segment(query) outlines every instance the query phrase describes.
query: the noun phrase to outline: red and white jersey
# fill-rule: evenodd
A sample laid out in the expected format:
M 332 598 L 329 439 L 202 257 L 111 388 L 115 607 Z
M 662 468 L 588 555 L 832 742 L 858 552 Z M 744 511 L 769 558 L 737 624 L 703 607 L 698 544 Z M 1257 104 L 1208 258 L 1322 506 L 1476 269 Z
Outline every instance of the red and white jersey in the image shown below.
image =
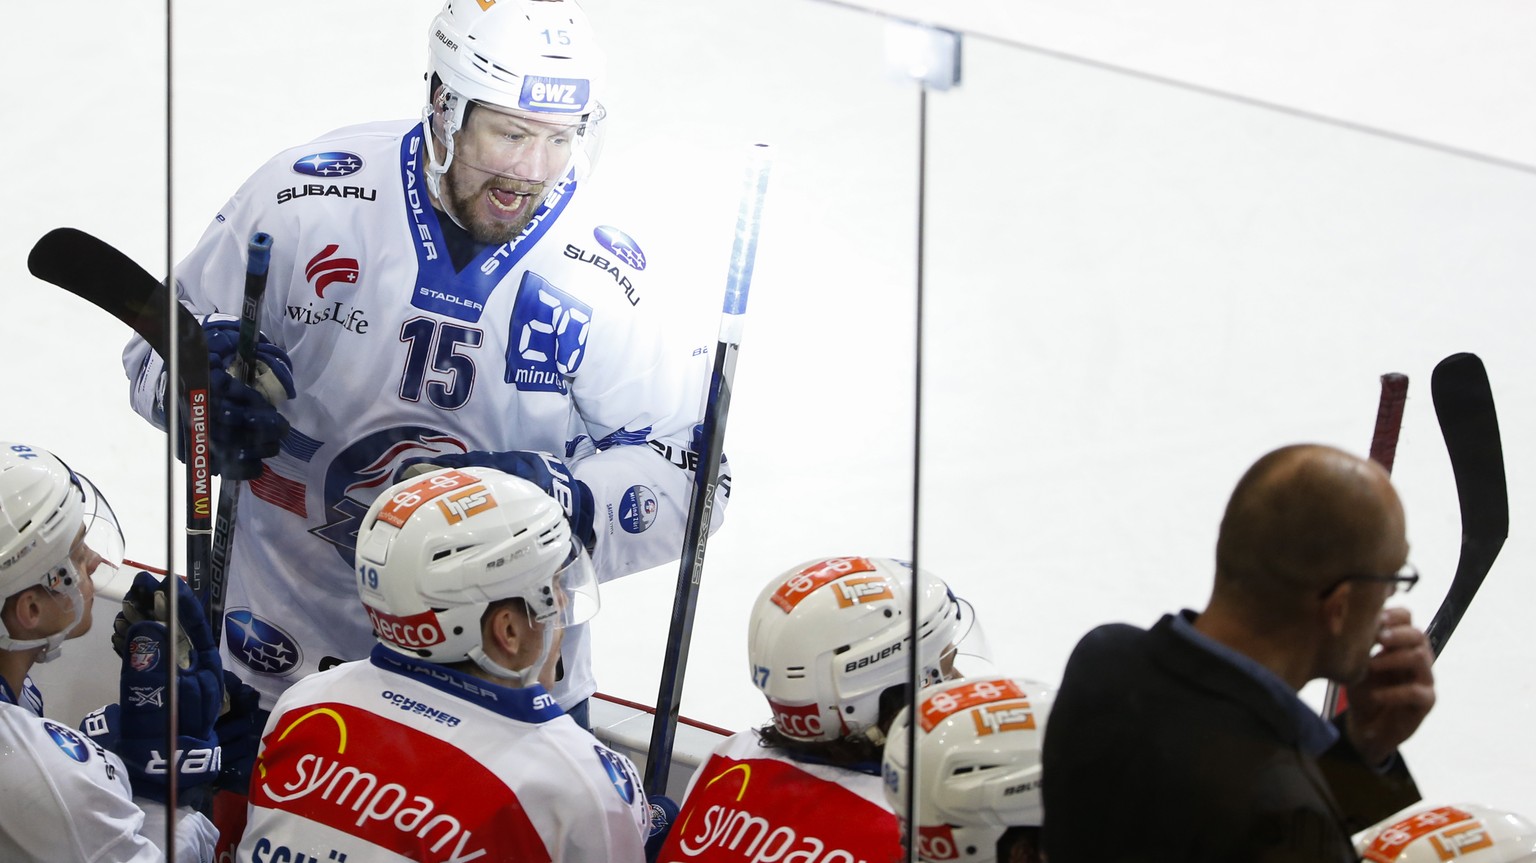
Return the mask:
M 899 823 L 884 801 L 881 777 L 840 767 L 797 762 L 780 751 L 761 746 L 754 730 L 735 734 L 719 745 L 692 777 L 684 799 L 659 856 L 658 863 L 795 860 L 807 863 L 887 863 L 901 858 Z
M 665 263 L 648 260 L 638 241 L 596 211 L 592 190 L 574 186 L 542 208 L 518 240 L 484 250 L 459 272 L 450 260 L 441 224 L 424 187 L 421 125 L 399 121 L 350 127 L 276 155 L 236 191 L 174 274 L 179 295 L 194 312 L 240 315 L 248 241 L 259 230 L 274 238 L 260 330 L 291 357 L 297 397 L 279 406 L 293 431 L 243 491 L 230 556 L 223 653 L 225 664 L 263 693 L 263 706 L 328 657 L 353 661 L 367 656 L 375 641 L 355 591 L 352 550 L 361 516 L 405 460 L 472 450 L 537 450 L 560 457 L 593 492 L 597 538 L 592 560 L 601 581 L 674 561 L 680 555 L 696 457 L 689 450 L 710 370 L 708 334 L 668 332 Z M 564 677 L 553 692 L 567 708 L 594 692 L 586 629 L 578 626 L 564 633 Z M 123 353 L 136 411 L 156 420 L 160 363 L 142 340 L 133 339 Z
M 158 844 L 164 837 L 164 807 L 148 801 L 135 802 L 123 762 L 84 734 L 44 717 L 19 704 L 4 681 L 0 681 L 0 830 L 0 859 L 9 863 L 72 861 L 110 861 L 114 863 L 149 863 L 166 859 Z M 211 862 L 216 834 L 211 823 L 200 814 L 184 808 L 177 823 L 177 860 Z
M 514 689 L 401 655 L 380 644 L 369 658 L 300 680 L 281 697 L 267 725 L 251 783 L 249 817 L 236 859 L 245 863 L 284 861 L 415 861 L 419 863 L 589 861 L 642 862 L 648 825 L 648 804 L 634 766 L 577 725 L 542 687 Z

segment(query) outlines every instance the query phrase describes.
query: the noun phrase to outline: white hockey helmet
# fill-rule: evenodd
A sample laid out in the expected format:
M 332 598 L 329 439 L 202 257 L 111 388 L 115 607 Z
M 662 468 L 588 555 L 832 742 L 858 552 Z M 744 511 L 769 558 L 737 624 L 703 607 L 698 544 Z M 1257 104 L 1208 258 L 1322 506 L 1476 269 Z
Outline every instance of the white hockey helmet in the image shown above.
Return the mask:
M 1452 859 L 1469 863 L 1533 863 L 1536 859 L 1536 824 L 1521 815 L 1477 804 L 1460 803 L 1450 806 L 1420 808 L 1392 818 L 1362 833 L 1356 843 L 1357 851 L 1365 861 L 1373 863 L 1436 863 Z
M 829 741 L 877 731 L 882 692 L 908 683 L 910 612 L 913 570 L 903 561 L 882 558 L 834 557 L 813 560 L 790 569 L 766 584 L 753 606 L 748 637 L 748 651 L 753 680 L 768 700 L 776 729 L 786 737 L 803 742 Z M 946 667 L 962 634 L 962 606 L 942 581 L 925 571 L 919 575 L 919 661 L 925 682 L 945 679 Z
M 429 81 L 434 77 L 446 89 L 442 95 L 429 92 L 422 119 L 436 135 L 428 134 L 429 160 L 427 178 L 434 195 L 439 195 L 438 180 L 456 158 L 455 134 L 464 126 L 470 104 L 540 122 L 571 126 L 572 133 L 564 144 L 565 166 L 552 175 L 580 180 L 589 174 L 598 159 L 601 143 L 601 124 L 606 112 L 598 100 L 606 78 L 606 56 L 585 13 L 574 0 L 449 0 L 429 26 Z M 473 168 L 495 174 L 509 173 L 493 152 L 477 152 L 464 155 Z M 553 183 L 552 195 L 565 183 Z
M 30 587 L 41 586 L 70 599 L 75 611 L 71 625 L 45 638 L 15 639 L 0 620 L 0 651 L 47 647 L 39 661 L 47 662 L 59 656 L 62 643 L 85 615 L 82 579 L 106 583 L 121 563 L 123 547 L 121 529 L 109 504 L 88 479 L 73 472 L 52 453 L 23 443 L 0 443 L 0 602 Z
M 452 663 L 469 659 L 496 675 L 523 681 L 526 669 L 505 669 L 487 659 L 482 648 L 482 616 L 492 602 L 520 598 L 531 622 L 542 625 L 546 639 L 557 629 L 586 621 L 598 611 L 599 599 L 591 562 L 579 540 L 573 536 L 559 503 L 532 482 L 487 467 L 442 468 L 399 482 L 380 494 L 365 516 L 357 537 L 355 563 L 359 593 L 380 642 L 403 654 L 436 663 Z
M 1039 827 L 1043 821 L 1041 794 L 1041 750 L 1044 728 L 1055 691 L 1041 683 L 998 675 L 947 680 L 919 692 L 916 789 L 918 856 L 922 861 L 959 861 L 989 863 L 996 858 L 997 841 L 1009 827 Z M 905 707 L 891 728 L 881 761 L 886 799 L 898 816 L 905 820 L 908 786 L 913 777 L 907 765 L 910 710 Z

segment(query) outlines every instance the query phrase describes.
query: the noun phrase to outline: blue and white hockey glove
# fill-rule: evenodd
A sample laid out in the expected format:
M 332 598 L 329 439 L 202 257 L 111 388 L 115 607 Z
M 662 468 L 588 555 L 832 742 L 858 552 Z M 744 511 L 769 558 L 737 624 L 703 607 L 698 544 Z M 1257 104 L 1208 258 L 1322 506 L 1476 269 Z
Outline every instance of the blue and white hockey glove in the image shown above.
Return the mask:
M 488 467 L 529 480 L 543 489 L 561 504 L 574 534 L 590 552 L 594 548 L 596 537 L 593 520 L 595 506 L 590 488 L 583 482 L 574 478 L 562 460 L 550 454 L 536 451 L 472 451 L 463 453 L 452 453 L 421 459 L 409 459 L 402 463 L 397 480 L 421 472 L 420 464 L 428 464 L 437 467 Z
M 221 662 L 202 608 L 189 587 L 178 578 L 161 580 L 141 571 L 123 600 L 124 608 L 114 621 L 113 645 L 122 659 L 119 704 L 108 705 L 88 715 L 80 726 L 83 732 L 120 756 L 127 766 L 134 793 L 163 803 L 173 774 L 182 792 L 210 784 L 220 775 L 222 755 L 214 728 L 223 700 Z M 178 732 L 176 763 L 172 764 L 165 747 L 170 705 L 167 697 L 168 663 L 177 662 Z M 168 606 L 166 580 L 177 584 L 179 636 L 177 645 L 171 645 L 165 619 Z
M 274 406 L 296 396 L 291 361 L 285 352 L 263 335 L 258 338 L 253 386 L 235 379 L 227 370 L 237 357 L 240 319 L 231 315 L 212 314 L 204 317 L 203 328 L 209 351 L 210 375 L 210 437 L 213 449 L 212 470 L 218 475 L 234 479 L 252 479 L 260 475 L 262 460 L 277 454 L 280 442 L 289 430 L 289 423 Z
M 656 795 L 648 797 L 649 815 L 649 832 L 645 844 L 646 859 L 651 863 L 655 863 L 673 824 L 679 813 L 679 805 L 667 796 Z

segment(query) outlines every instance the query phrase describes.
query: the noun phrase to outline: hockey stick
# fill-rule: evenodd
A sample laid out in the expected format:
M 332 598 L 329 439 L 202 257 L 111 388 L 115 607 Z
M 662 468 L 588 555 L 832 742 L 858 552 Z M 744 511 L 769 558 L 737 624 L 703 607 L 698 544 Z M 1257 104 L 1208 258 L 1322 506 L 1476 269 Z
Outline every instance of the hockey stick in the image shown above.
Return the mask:
M 706 399 L 693 492 L 685 532 L 669 632 L 645 770 L 644 787 L 649 795 L 664 795 L 667 786 L 696 603 L 717 487 L 732 385 L 754 263 L 760 218 L 770 165 L 767 146 L 759 143 L 752 148 L 731 256 L 713 369 Z
M 1408 377 L 1400 373 L 1387 373 L 1380 377 L 1380 393 L 1376 420 L 1369 452 L 1370 459 L 1378 463 L 1390 474 L 1393 467 L 1408 387 Z M 1347 706 L 1347 698 L 1341 687 L 1333 681 L 1329 681 L 1325 695 L 1322 715 L 1326 718 L 1342 713 Z
M 1507 488 L 1499 428 L 1491 390 L 1484 365 L 1475 354 L 1459 352 L 1442 360 L 1435 368 L 1431 380 L 1432 395 L 1453 470 L 1458 494 L 1462 531 L 1459 561 L 1449 590 L 1425 631 L 1436 658 L 1440 655 L 1488 573 L 1508 535 L 1509 517 Z
M 253 384 L 260 327 L 261 309 L 266 287 L 271 254 L 272 237 L 264 232 L 256 232 L 248 243 L 246 272 L 236 356 L 227 371 L 238 380 L 248 385 Z M 226 479 L 220 484 L 217 513 L 214 524 L 207 594 L 199 596 L 206 610 L 215 646 L 221 641 L 222 635 L 228 562 L 241 485 L 240 480 Z
M 170 305 L 167 288 L 133 260 L 100 239 L 74 228 L 58 228 L 41 237 L 28 256 L 29 272 L 103 309 L 133 329 L 164 359 L 172 356 L 168 309 Z M 204 596 L 209 569 L 211 521 L 208 352 L 202 328 L 191 313 L 177 303 L 176 373 L 187 412 L 186 530 L 189 586 Z

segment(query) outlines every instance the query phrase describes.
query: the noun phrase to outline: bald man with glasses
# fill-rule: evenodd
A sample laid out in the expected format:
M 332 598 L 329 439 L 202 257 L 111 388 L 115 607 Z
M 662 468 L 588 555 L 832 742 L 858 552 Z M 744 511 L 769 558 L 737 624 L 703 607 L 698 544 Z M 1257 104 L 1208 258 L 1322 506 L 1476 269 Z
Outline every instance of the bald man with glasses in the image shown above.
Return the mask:
M 1248 470 L 1232 493 L 1218 535 L 1214 586 L 1206 610 L 1166 615 L 1148 631 L 1122 623 L 1097 627 L 1078 643 L 1064 674 L 1043 753 L 1046 852 L 1052 863 L 1087 861 L 1357 861 L 1350 835 L 1419 800 L 1420 794 L 1396 748 L 1417 729 L 1435 702 L 1429 643 L 1404 608 L 1385 608 L 1386 599 L 1418 582 L 1408 556 L 1403 508 L 1384 469 L 1332 447 L 1308 444 L 1285 447 L 1265 455 Z M 1305 684 L 1320 677 L 1349 687 L 1350 710 L 1328 722 L 1296 696 Z

